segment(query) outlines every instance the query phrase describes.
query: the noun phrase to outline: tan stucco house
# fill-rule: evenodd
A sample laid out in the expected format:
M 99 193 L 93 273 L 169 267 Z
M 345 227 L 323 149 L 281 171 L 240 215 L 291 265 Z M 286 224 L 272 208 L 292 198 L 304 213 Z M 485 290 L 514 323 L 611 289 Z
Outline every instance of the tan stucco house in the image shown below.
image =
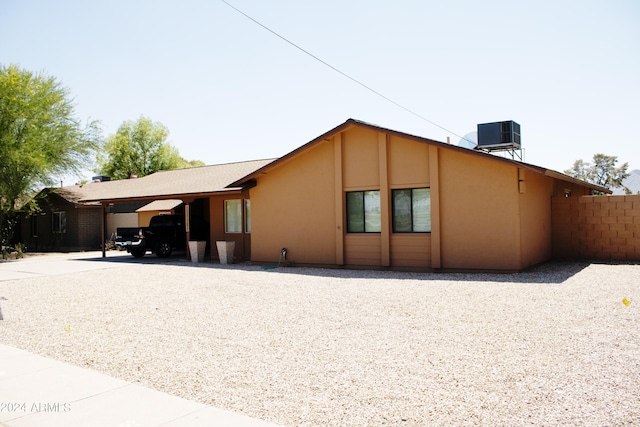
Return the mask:
M 437 269 L 459 269 L 516 271 L 552 259 L 551 201 L 553 196 L 578 196 L 591 194 L 592 190 L 609 191 L 544 168 L 387 129 L 351 119 L 286 155 L 231 184 L 235 187 L 247 187 L 251 204 L 251 261 L 258 263 L 277 263 L 283 247 L 287 249 L 287 260 L 300 264 L 332 266 L 428 270 Z
M 235 258 L 260 264 L 279 263 L 286 247 L 286 263 L 355 268 L 381 268 L 428 271 L 442 269 L 519 271 L 554 257 L 552 229 L 552 199 L 590 195 L 593 190 L 604 192 L 608 190 L 541 167 L 404 133 L 350 119 L 280 158 L 161 172 L 138 179 L 101 183 L 84 202 L 100 202 L 105 212 L 118 203 L 176 199 L 184 202 L 185 214 L 198 216 L 208 221 L 210 258 L 218 259 L 213 241 L 235 241 Z

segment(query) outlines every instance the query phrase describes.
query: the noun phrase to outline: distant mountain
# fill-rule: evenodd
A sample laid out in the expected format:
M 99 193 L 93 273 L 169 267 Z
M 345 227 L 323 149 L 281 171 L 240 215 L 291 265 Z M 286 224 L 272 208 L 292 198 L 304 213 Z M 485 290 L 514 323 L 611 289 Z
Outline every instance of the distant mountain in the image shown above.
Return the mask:
M 626 187 L 630 189 L 632 194 L 638 194 L 640 191 L 640 170 L 631 170 L 629 177 L 622 182 Z M 620 188 L 613 189 L 613 195 L 625 194 L 624 190 Z

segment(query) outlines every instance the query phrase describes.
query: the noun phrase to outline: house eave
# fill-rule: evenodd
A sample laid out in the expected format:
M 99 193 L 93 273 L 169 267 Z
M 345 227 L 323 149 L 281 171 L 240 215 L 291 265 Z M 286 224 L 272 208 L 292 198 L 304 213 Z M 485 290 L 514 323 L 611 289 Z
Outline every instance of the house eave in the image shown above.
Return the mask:
M 206 198 L 217 195 L 233 195 L 242 193 L 243 189 L 237 187 L 227 189 L 209 192 L 186 193 L 176 194 L 167 194 L 149 195 L 130 197 L 96 199 L 85 199 L 81 202 L 95 202 L 100 203 L 103 205 L 117 203 L 144 202 L 146 201 L 175 199 L 186 200 L 191 200 L 199 198 Z
M 583 181 L 561 173 L 551 170 L 546 169 L 543 175 L 553 178 L 565 181 L 584 186 L 594 191 L 612 195 L 613 191 L 605 187 Z

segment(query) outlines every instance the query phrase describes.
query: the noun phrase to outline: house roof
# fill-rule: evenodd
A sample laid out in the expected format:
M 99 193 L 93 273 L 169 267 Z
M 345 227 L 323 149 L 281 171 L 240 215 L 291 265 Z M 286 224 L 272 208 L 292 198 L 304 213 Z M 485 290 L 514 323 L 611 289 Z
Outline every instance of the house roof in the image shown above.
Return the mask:
M 138 200 L 152 200 L 173 199 L 197 197 L 212 193 L 237 191 L 241 188 L 235 188 L 229 184 L 272 162 L 274 159 L 248 161 L 158 172 L 140 178 L 132 179 L 90 183 L 83 186 L 83 196 L 78 199 L 79 202 L 122 202 Z
M 509 163 L 521 168 L 525 168 L 542 174 L 551 177 L 585 186 L 593 190 L 610 194 L 612 191 L 604 187 L 586 182 L 552 170 L 526 163 L 489 154 L 485 152 L 473 150 L 430 139 L 409 134 L 389 129 L 354 119 L 348 119 L 347 121 L 294 150 L 289 153 L 270 163 L 229 184 L 230 187 L 239 187 L 245 185 L 252 180 L 287 161 L 316 145 L 352 127 L 358 127 L 370 129 L 378 132 L 382 132 L 421 143 L 435 145 L 442 148 L 453 150 L 495 161 Z
M 91 188 L 87 185 L 72 185 L 74 186 L 69 186 L 54 188 L 50 188 L 43 190 L 47 192 L 55 194 L 68 202 L 75 204 L 87 205 L 89 206 L 93 205 L 97 206 L 101 205 L 97 202 L 91 202 L 85 203 L 80 201 L 83 199 L 91 195 Z

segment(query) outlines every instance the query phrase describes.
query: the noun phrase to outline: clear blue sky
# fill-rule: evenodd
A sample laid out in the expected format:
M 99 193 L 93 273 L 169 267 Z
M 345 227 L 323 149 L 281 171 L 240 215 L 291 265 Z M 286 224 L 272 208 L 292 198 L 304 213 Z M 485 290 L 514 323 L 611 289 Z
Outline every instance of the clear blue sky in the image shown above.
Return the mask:
M 473 1 L 365 0 L 286 1 L 228 0 L 248 15 L 342 71 L 447 130 L 434 126 L 385 101 L 266 31 L 220 1 L 88 1 L 0 0 L 0 64 L 14 64 L 58 78 L 74 98 L 78 118 L 100 120 L 105 137 L 114 133 L 123 121 L 145 116 L 165 124 L 171 132 L 169 140 L 187 160 L 198 159 L 210 164 L 279 157 L 351 118 L 441 141 L 450 136 L 454 145 L 479 123 L 507 120 L 520 122 L 526 162 L 561 171 L 570 167 L 578 157 L 588 162 L 596 152 L 612 155 L 640 170 L 640 3 L 636 0 L 583 1 Z

